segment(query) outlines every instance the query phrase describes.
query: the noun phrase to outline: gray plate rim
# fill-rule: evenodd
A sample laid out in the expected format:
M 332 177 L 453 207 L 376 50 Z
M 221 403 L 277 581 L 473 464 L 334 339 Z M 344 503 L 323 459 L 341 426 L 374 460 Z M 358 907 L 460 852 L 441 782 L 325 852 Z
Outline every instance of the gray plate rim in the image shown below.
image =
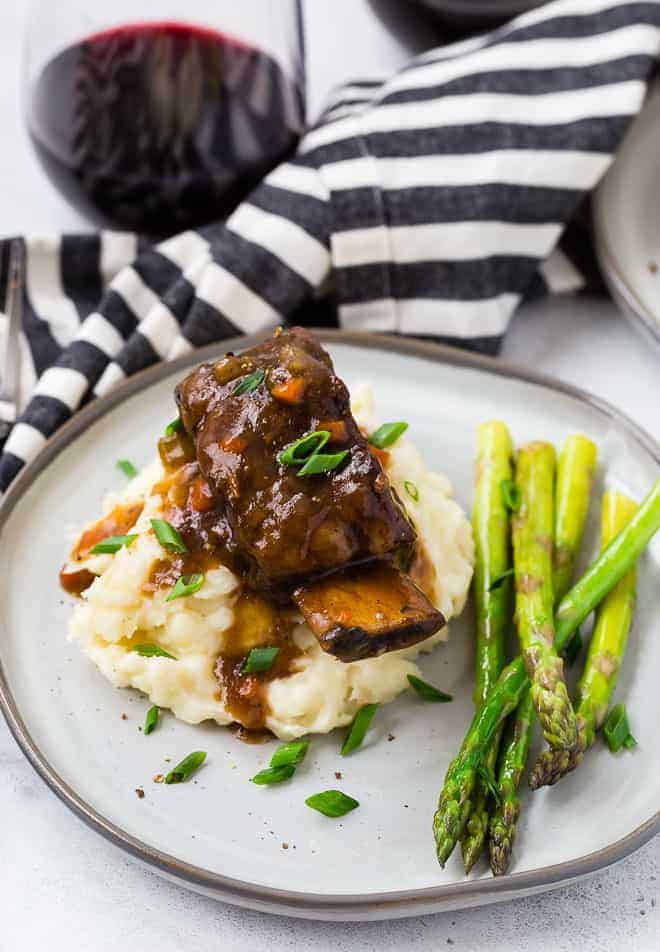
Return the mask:
M 660 810 L 629 834 L 606 847 L 573 860 L 520 873 L 420 889 L 371 894 L 325 895 L 259 886 L 186 863 L 139 840 L 102 816 L 59 776 L 35 742 L 21 716 L 0 663 L 0 708 L 11 732 L 30 764 L 55 795 L 77 816 L 97 833 L 167 878 L 222 901 L 263 911 L 306 918 L 337 920 L 392 918 L 486 903 L 541 891 L 593 873 L 631 854 L 660 831 Z M 462 367 L 528 382 L 571 397 L 595 409 L 617 425 L 626 429 L 660 466 L 660 443 L 624 414 L 605 401 L 565 382 L 493 358 L 469 353 L 431 342 L 320 328 L 315 331 L 323 342 L 392 351 L 452 366 Z M 167 376 L 230 349 L 244 349 L 270 335 L 265 333 L 228 339 L 191 352 L 171 362 L 157 364 L 129 378 L 105 396 L 78 412 L 45 444 L 38 456 L 21 471 L 0 504 L 0 533 L 19 500 L 44 469 L 85 429 L 120 403 Z

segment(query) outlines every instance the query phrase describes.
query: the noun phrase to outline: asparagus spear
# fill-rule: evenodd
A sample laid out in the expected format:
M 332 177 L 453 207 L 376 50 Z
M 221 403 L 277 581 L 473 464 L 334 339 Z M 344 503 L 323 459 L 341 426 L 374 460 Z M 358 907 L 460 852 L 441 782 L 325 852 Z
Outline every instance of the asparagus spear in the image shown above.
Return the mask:
M 503 486 L 511 485 L 513 447 L 508 428 L 501 421 L 491 421 L 480 425 L 477 435 L 476 483 L 472 517 L 473 534 L 475 541 L 475 562 L 474 587 L 476 611 L 475 683 L 474 704 L 477 709 L 485 700 L 504 665 L 504 635 L 510 612 L 510 592 L 508 584 L 497 584 L 512 565 L 509 539 L 510 519 Z M 474 805 L 461 842 L 465 869 L 468 873 L 483 850 L 489 821 L 488 790 L 483 780 L 479 778 L 474 794 Z M 486 759 L 486 769 L 494 773 L 500 738 L 495 737 Z
M 554 559 L 553 592 L 555 603 L 559 602 L 569 587 L 576 557 L 579 551 L 589 506 L 589 500 L 597 454 L 596 445 L 582 435 L 572 435 L 565 441 L 558 463 L 554 530 Z M 503 875 L 507 870 L 511 859 L 520 807 L 517 790 L 525 766 L 534 729 L 533 706 L 529 692 L 525 692 L 518 708 L 511 716 L 506 739 L 501 752 L 498 780 L 501 801 L 494 812 L 490 827 L 489 849 L 491 867 L 495 875 Z M 554 756 L 567 756 L 563 750 Z
M 585 751 L 593 744 L 596 732 L 603 722 L 614 690 L 625 651 L 633 613 L 636 589 L 636 570 L 634 564 L 600 604 L 583 672 L 577 687 L 576 712 L 578 727 L 578 743 L 574 751 L 547 751 L 542 754 L 531 773 L 530 782 L 532 789 L 554 784 L 565 774 L 576 768 L 582 760 Z M 630 522 L 637 510 L 637 505 L 625 495 L 612 492 L 604 494 L 602 511 L 602 548 L 606 547 L 617 534 Z
M 563 663 L 554 647 L 552 560 L 554 521 L 554 498 L 555 452 L 551 444 L 533 441 L 519 450 L 516 467 L 516 481 L 522 496 L 522 506 L 513 521 L 513 541 L 516 584 L 516 619 L 522 654 L 531 682 L 531 694 L 545 737 L 553 748 L 573 749 L 577 739 L 575 717 L 564 678 Z
M 472 522 L 475 544 L 475 563 L 474 586 L 477 629 L 474 702 L 476 707 L 482 704 L 498 677 L 504 662 L 504 633 L 510 610 L 509 590 L 506 584 L 495 584 L 512 565 L 509 538 L 509 511 L 504 500 L 502 484 L 511 480 L 513 448 L 508 430 L 503 422 L 491 421 L 479 427 L 477 439 L 477 477 L 473 507 Z
M 433 822 L 433 828 L 439 862 L 442 866 L 453 850 L 472 811 L 475 780 L 496 732 L 509 713 L 515 709 L 528 682 L 523 661 L 520 656 L 503 669 L 497 682 L 485 702 L 476 712 L 458 754 L 449 765 Z
M 504 669 L 485 702 L 475 715 L 456 756 L 449 765 L 433 822 L 438 860 L 443 865 L 453 850 L 469 816 L 476 775 L 497 729 L 518 703 L 528 682 L 522 657 L 518 656 Z M 660 527 L 660 479 L 653 487 L 630 522 L 612 541 L 562 600 L 556 613 L 555 647 L 558 652 L 565 647 L 574 631 L 633 564 Z
M 533 731 L 535 713 L 530 691 L 528 687 L 523 690 L 522 697 L 515 713 L 511 715 L 502 748 L 497 783 L 500 795 L 500 801 L 496 806 L 490 821 L 489 834 L 489 849 L 491 869 L 495 875 L 502 875 L 507 871 L 515 838 L 516 826 L 521 809 L 518 791 L 520 780 L 525 768 Z
M 579 434 L 568 437 L 564 443 L 558 462 L 556 497 L 554 564 L 553 585 L 555 601 L 559 601 L 568 591 L 572 579 L 575 560 L 579 551 L 589 506 L 589 500 L 597 458 L 597 449 L 594 443 L 585 436 Z

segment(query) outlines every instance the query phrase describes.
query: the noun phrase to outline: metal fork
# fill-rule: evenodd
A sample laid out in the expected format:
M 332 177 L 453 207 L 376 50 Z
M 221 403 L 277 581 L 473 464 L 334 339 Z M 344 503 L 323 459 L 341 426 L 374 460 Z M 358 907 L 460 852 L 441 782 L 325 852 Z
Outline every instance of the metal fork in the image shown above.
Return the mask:
M 24 273 L 24 251 L 22 241 L 14 238 L 10 243 L 5 304 L 5 313 L 8 321 L 5 348 L 0 376 L 0 448 L 3 446 L 17 417 L 20 377 L 20 352 L 19 335 L 22 324 L 22 316 Z

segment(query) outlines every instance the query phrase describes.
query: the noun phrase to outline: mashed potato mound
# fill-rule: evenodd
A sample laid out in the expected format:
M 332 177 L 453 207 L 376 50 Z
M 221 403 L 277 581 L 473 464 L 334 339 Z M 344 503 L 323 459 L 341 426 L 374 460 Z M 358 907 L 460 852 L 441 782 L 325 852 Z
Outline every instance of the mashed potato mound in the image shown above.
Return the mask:
M 135 688 L 147 694 L 152 703 L 171 710 L 181 720 L 194 724 L 211 719 L 224 726 L 235 720 L 223 705 L 214 671 L 217 656 L 225 650 L 240 582 L 227 567 L 207 571 L 202 589 L 190 596 L 166 602 L 166 592 L 145 593 L 142 588 L 162 550 L 150 527 L 150 519 L 162 516 L 161 497 L 150 490 L 164 476 L 160 461 L 154 461 L 132 480 L 121 494 L 107 497 L 103 511 L 109 511 L 119 502 L 144 501 L 144 508 L 132 532 L 137 534 L 135 541 L 115 554 L 91 556 L 76 564 L 98 576 L 77 604 L 70 621 L 69 634 L 114 686 Z M 387 703 L 408 687 L 407 675 L 420 673 L 413 659 L 447 637 L 448 627 L 414 647 L 357 662 L 344 663 L 323 652 L 305 623 L 297 624 L 292 635 L 302 652 L 291 674 L 267 683 L 266 696 L 269 712 L 265 725 L 279 738 L 288 740 L 310 733 L 324 733 L 348 723 L 365 703 Z M 436 575 L 429 596 L 447 619 L 459 614 L 464 606 L 472 573 L 474 550 L 470 524 L 452 496 L 452 488 L 446 477 L 430 471 L 412 442 L 403 436 L 389 449 L 386 470 L 414 522 Z M 370 432 L 375 426 L 371 388 L 359 387 L 353 395 L 353 410 L 359 424 Z M 138 643 L 155 643 L 177 658 L 176 662 L 160 657 L 144 657 L 129 649 Z M 415 501 L 404 488 L 405 481 L 414 484 L 419 494 Z

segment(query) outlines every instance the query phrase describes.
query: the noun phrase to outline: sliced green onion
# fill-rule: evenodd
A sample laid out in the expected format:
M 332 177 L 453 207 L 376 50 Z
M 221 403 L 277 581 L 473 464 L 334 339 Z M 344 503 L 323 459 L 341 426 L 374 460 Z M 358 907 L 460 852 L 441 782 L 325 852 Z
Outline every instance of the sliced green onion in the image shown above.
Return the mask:
M 117 461 L 117 467 L 129 478 L 133 478 L 137 475 L 138 471 L 137 469 L 131 461 L 127 459 L 121 459 Z
M 638 745 L 630 730 L 626 709 L 624 704 L 618 703 L 610 711 L 603 725 L 603 732 L 610 751 L 617 752 L 623 747 L 630 749 Z
M 583 642 L 579 628 L 578 628 L 571 637 L 563 652 L 564 657 L 568 666 L 572 667 L 575 663 L 583 648 Z
M 379 706 L 376 702 L 364 706 L 358 711 L 350 727 L 341 749 L 341 754 L 345 756 L 360 747 L 369 728 L 375 714 Z
M 203 573 L 194 573 L 187 575 L 183 575 L 179 577 L 166 598 L 167 602 L 183 597 L 191 595 L 200 590 L 204 583 L 205 577 Z
M 328 441 L 331 435 L 329 431 L 323 430 L 318 430 L 308 434 L 285 448 L 279 455 L 279 460 L 282 464 L 296 466 L 303 464 L 318 452 Z
M 396 422 L 385 423 L 375 430 L 368 438 L 368 442 L 381 450 L 395 443 L 398 439 L 408 428 L 409 424 L 405 422 L 400 421 Z
M 159 519 L 151 519 L 150 521 L 154 532 L 160 544 L 167 549 L 179 553 L 186 553 L 188 550 L 180 534 L 170 523 L 165 520 Z
M 305 476 L 316 475 L 332 471 L 339 466 L 349 453 L 349 450 L 344 450 L 334 454 L 315 454 L 311 456 L 298 472 L 298 476 Z
M 404 481 L 404 487 L 408 495 L 415 501 L 419 501 L 419 491 L 416 485 L 410 481 Z
M 127 535 L 115 536 L 109 536 L 97 543 L 90 551 L 91 554 L 114 554 L 123 547 L 129 547 L 137 537 L 136 533 Z
M 490 793 L 497 804 L 501 806 L 502 802 L 502 796 L 495 780 L 493 771 L 486 765 L 482 762 L 477 769 L 479 775 L 486 788 Z
M 510 568 L 494 579 L 490 585 L 488 591 L 491 592 L 496 590 L 500 588 L 508 578 L 514 576 L 515 572 L 514 568 Z
M 171 784 L 180 783 L 188 779 L 205 761 L 207 754 L 205 751 L 195 751 L 188 755 L 167 774 L 165 778 L 165 784 Z
M 337 790 L 327 790 L 311 796 L 304 801 L 309 807 L 316 810 L 326 816 L 334 818 L 341 817 L 359 806 L 359 802 L 353 798 Z
M 274 647 L 255 648 L 251 649 L 242 667 L 242 673 L 245 674 L 259 673 L 267 670 L 272 666 L 279 651 L 279 647 L 273 646 Z
M 255 391 L 264 381 L 265 375 L 263 370 L 259 369 L 241 379 L 234 387 L 232 391 L 232 395 L 237 396 Z
M 251 782 L 260 785 L 269 785 L 281 782 L 290 779 L 295 773 L 296 767 L 292 764 L 284 764 L 277 766 L 273 766 L 263 769 L 251 778 Z
M 302 762 L 310 745 L 308 741 L 298 741 L 280 745 L 274 753 L 270 762 L 270 766 L 274 768 L 284 766 L 296 766 Z
M 410 685 L 423 700 L 442 703 L 446 703 L 453 700 L 452 696 L 444 692 L 418 677 L 410 674 L 407 677 Z
M 183 426 L 182 420 L 178 416 L 166 426 L 165 431 L 165 435 L 169 437 L 182 430 Z
M 506 479 L 501 481 L 500 486 L 501 490 L 502 500 L 506 508 L 513 512 L 518 512 L 522 503 L 522 494 L 519 486 L 512 480 Z
M 154 705 L 146 712 L 143 732 L 146 736 L 153 732 L 158 723 L 160 711 L 158 706 Z
M 140 644 L 133 646 L 130 650 L 135 652 L 142 657 L 161 657 L 176 661 L 178 659 L 156 644 L 146 643 L 148 644 Z

